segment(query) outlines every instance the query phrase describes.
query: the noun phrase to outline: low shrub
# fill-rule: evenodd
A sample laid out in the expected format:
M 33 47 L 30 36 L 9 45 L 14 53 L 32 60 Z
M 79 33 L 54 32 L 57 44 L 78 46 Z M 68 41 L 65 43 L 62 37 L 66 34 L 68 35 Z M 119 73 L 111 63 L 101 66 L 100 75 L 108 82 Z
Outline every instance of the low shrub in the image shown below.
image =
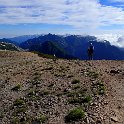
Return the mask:
M 47 117 L 45 115 L 41 115 L 38 119 L 38 121 L 42 122 L 40 123 L 45 123 L 47 121 Z
M 71 110 L 65 118 L 65 120 L 66 122 L 77 121 L 85 117 L 85 112 L 80 108 L 76 108 L 72 110 Z
M 45 115 L 41 114 L 40 116 L 35 118 L 32 122 L 32 124 L 41 124 L 46 123 L 46 122 L 48 119 Z
M 85 96 L 82 100 L 83 103 L 90 103 L 92 99 L 92 97 L 90 96 Z
M 88 73 L 88 77 L 89 76 L 93 78 L 98 78 L 99 74 L 97 72 L 89 71 Z
M 104 95 L 105 93 L 105 87 L 103 83 L 104 82 L 99 82 L 97 83 L 98 89 L 98 94 L 100 95 Z

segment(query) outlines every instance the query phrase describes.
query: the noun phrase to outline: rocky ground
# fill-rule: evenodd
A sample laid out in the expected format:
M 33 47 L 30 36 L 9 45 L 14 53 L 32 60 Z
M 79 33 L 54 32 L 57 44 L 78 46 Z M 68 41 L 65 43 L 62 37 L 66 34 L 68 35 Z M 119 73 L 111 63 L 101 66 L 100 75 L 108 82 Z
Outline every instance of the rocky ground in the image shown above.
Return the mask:
M 49 124 L 87 124 L 124 124 L 124 61 L 104 61 L 106 60 L 98 61 L 81 61 L 77 60 L 49 59 L 40 57 L 36 54 L 25 52 L 0 51 L 0 124 L 40 124 L 44 123 Z

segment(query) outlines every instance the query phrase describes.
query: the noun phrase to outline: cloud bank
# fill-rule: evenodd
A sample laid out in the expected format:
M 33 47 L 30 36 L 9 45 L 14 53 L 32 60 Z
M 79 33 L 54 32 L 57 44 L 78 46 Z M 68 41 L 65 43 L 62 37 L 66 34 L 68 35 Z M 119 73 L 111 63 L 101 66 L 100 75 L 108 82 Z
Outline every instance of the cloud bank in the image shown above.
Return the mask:
M 99 42 L 99 40 L 105 40 L 110 41 L 111 45 L 113 45 L 117 46 L 121 48 L 124 48 L 124 35 L 119 34 L 121 35 L 113 34 L 106 34 L 102 35 L 96 35 L 96 36 Z
M 118 25 L 123 25 L 124 23 L 124 13 L 123 8 L 119 8 L 110 6 L 104 6 L 100 4 L 98 0 L 41 0 L 43 1 L 37 0 L 0 0 L 0 24 L 6 24 L 35 23 L 55 24 L 71 25 L 72 26 L 78 29 L 79 28 L 85 28 L 87 27 L 91 29 L 99 28 L 103 26 Z M 114 0 L 117 1 L 122 1 L 120 0 Z
M 0 0 L 0 25 L 9 24 L 9 25 L 26 24 L 43 24 L 48 25 L 46 24 L 53 25 L 63 25 L 67 27 L 71 27 L 68 31 L 68 33 L 73 32 L 82 34 L 82 32 L 90 34 L 105 34 L 109 33 L 109 34 L 106 38 L 106 35 L 100 35 L 101 37 L 105 37 L 105 39 L 110 39 L 111 44 L 115 44 L 118 46 L 124 46 L 124 39 L 120 37 L 119 41 L 113 34 L 116 34 L 124 33 L 123 29 L 124 27 L 124 1 L 122 0 L 108 0 L 108 3 L 118 3 L 114 7 L 113 4 L 109 4 L 109 6 L 107 6 L 107 4 L 102 5 L 102 3 L 98 0 Z M 3 33 L 1 28 L 0 32 L 1 36 Z M 112 36 L 111 37 L 111 33 L 113 33 Z M 9 35 L 8 33 L 7 36 Z

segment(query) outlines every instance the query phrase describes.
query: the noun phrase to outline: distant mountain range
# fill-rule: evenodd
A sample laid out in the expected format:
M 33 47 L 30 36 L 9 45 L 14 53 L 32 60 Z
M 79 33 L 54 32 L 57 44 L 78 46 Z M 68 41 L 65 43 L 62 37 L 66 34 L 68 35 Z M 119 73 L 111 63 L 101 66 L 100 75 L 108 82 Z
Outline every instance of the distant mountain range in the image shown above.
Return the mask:
M 7 38 L 7 39 L 15 42 L 19 44 L 28 40 L 28 39 L 32 39 L 40 36 L 38 35 L 22 35 L 24 36 L 19 36 L 12 38 Z
M 56 48 L 58 49 L 59 47 L 63 52 L 64 50 L 63 54 L 65 53 L 76 58 L 81 59 L 87 59 L 87 49 L 89 45 L 90 42 L 92 42 L 95 48 L 95 50 L 94 59 L 98 60 L 99 59 L 116 60 L 123 60 L 124 58 L 124 51 L 115 46 L 112 46 L 109 41 L 105 40 L 102 40 L 98 42 L 98 39 L 96 37 L 92 36 L 85 36 L 75 35 L 63 36 L 52 34 L 46 34 L 48 35 L 41 36 L 37 38 L 27 40 L 27 41 L 20 44 L 20 47 L 24 49 L 29 49 L 27 50 L 31 51 L 35 50 L 44 53 L 51 54 L 55 54 L 59 56 L 57 57 L 60 57 L 59 52 L 56 52 L 55 46 L 60 46 Z M 51 51 L 49 50 L 52 49 Z M 53 47 L 54 45 L 54 49 Z
M 52 34 L 47 34 L 45 35 L 40 35 L 42 36 L 34 35 L 32 36 L 28 35 L 11 39 L 4 39 L 4 42 L 8 42 L 14 44 L 15 44 L 24 49 L 31 51 L 37 51 L 45 54 L 56 55 L 56 57 L 70 59 L 76 58 L 78 59 L 85 60 L 88 58 L 87 55 L 87 49 L 89 45 L 90 42 L 92 42 L 95 48 L 95 52 L 94 57 L 95 60 L 99 60 L 103 59 L 110 60 L 124 60 L 124 50 L 122 47 L 121 49 L 115 46 L 111 45 L 109 41 L 105 40 L 100 40 L 94 36 L 90 36 L 70 35 L 65 36 Z M 3 42 L 3 39 L 2 40 Z

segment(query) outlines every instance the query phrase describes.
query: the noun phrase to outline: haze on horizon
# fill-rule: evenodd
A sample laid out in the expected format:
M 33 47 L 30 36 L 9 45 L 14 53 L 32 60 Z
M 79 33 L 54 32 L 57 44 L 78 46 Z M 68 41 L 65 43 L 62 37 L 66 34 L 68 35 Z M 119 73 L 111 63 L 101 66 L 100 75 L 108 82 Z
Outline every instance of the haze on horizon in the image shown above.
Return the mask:
M 52 33 L 59 34 L 87 34 L 92 35 L 115 34 L 124 35 L 124 1 L 122 0 L 68 0 L 41 0 L 43 1 L 35 0 L 10 0 L 12 1 L 4 0 L 0 0 L 0 38 L 7 37 L 12 37 L 21 35 L 38 34 Z

